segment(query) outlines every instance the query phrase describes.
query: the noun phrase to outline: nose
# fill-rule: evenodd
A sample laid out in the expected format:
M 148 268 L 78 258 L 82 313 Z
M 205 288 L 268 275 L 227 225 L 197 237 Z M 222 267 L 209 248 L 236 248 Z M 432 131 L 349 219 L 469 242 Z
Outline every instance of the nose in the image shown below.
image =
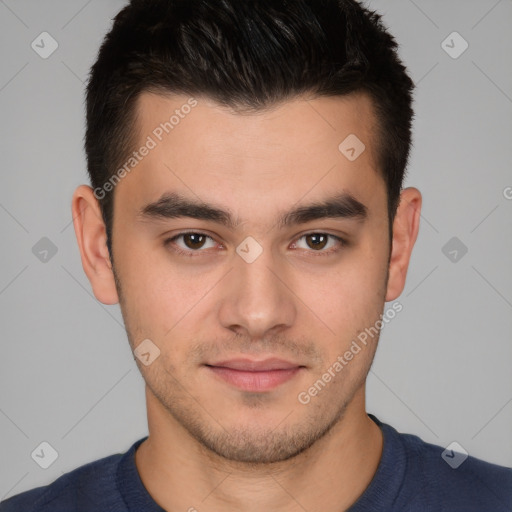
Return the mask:
M 265 249 L 256 260 L 249 263 L 237 254 L 234 258 L 233 269 L 226 277 L 227 282 L 224 288 L 218 313 L 221 324 L 237 334 L 241 334 L 252 339 L 259 339 L 272 334 L 276 334 L 292 326 L 296 319 L 298 298 L 293 294 L 293 282 L 290 282 L 291 274 L 286 272 L 285 262 L 275 262 L 270 249 Z

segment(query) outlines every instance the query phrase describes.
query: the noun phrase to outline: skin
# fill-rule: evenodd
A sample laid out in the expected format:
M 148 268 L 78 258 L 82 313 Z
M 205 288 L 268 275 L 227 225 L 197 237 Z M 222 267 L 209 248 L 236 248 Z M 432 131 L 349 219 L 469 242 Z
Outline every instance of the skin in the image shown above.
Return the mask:
M 148 367 L 135 359 L 145 380 L 149 436 L 136 453 L 136 465 L 143 483 L 156 502 L 166 510 L 251 511 L 337 511 L 348 508 L 362 494 L 375 474 L 382 452 L 382 432 L 365 412 L 365 383 L 377 345 L 377 335 L 306 405 L 297 401 L 298 394 L 309 389 L 348 348 L 360 331 L 375 325 L 387 301 L 395 301 L 404 288 L 410 257 L 419 229 L 421 194 L 416 188 L 404 188 L 394 224 L 391 256 L 388 227 L 386 187 L 375 160 L 375 120 L 370 99 L 362 94 L 332 98 L 297 98 L 256 114 L 235 113 L 206 98 L 197 98 L 198 104 L 115 188 L 112 267 L 107 250 L 105 228 L 92 189 L 84 184 L 76 189 L 72 203 L 75 230 L 84 268 L 97 299 L 105 304 L 120 304 L 132 350 L 146 338 L 160 348 L 160 355 Z M 241 356 L 259 360 L 274 356 L 306 366 L 290 380 L 267 392 L 245 392 L 217 378 L 204 364 Z M 159 199 L 164 192 L 176 192 L 229 210 L 240 223 L 234 230 L 215 222 L 188 218 L 145 220 L 137 215 L 142 207 Z M 368 208 L 366 220 L 326 218 L 287 228 L 277 227 L 277 215 L 297 206 L 324 199 L 335 192 L 349 192 Z M 157 126 L 188 101 L 188 96 L 143 93 L 138 100 L 140 147 Z M 352 163 L 337 148 L 348 134 L 356 134 L 367 149 Z M 235 250 L 250 235 L 264 251 L 253 263 L 247 263 Z M 166 247 L 163 241 L 188 229 L 211 236 L 202 245 L 182 237 Z M 349 242 L 341 247 L 333 238 L 318 249 L 305 234 L 314 232 L 343 237 Z M 175 247 L 193 253 L 192 257 L 175 253 Z

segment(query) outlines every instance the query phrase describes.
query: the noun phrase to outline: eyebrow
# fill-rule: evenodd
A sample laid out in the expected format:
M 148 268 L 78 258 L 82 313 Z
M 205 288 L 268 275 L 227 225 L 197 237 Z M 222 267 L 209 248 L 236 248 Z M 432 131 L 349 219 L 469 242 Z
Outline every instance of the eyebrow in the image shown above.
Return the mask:
M 174 192 L 164 194 L 156 201 L 143 206 L 139 211 L 137 216 L 141 221 L 160 220 L 186 217 L 201 220 L 210 221 L 221 224 L 231 230 L 235 230 L 242 222 L 234 218 L 231 212 L 210 204 L 190 199 L 180 194 Z M 363 221 L 368 217 L 368 208 L 349 193 L 341 193 L 330 197 L 322 201 L 299 206 L 280 215 L 276 223 L 280 229 L 287 227 L 303 224 L 311 221 L 325 219 L 353 219 Z

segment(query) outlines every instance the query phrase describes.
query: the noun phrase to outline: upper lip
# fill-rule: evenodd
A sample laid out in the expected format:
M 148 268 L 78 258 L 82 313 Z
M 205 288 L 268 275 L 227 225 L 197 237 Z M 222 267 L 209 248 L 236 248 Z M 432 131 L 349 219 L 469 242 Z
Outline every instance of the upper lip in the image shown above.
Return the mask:
M 237 358 L 235 359 L 226 360 L 209 364 L 206 366 L 223 367 L 237 370 L 248 371 L 262 371 L 291 369 L 299 367 L 302 365 L 276 358 L 270 358 L 263 360 L 254 360 L 243 358 Z

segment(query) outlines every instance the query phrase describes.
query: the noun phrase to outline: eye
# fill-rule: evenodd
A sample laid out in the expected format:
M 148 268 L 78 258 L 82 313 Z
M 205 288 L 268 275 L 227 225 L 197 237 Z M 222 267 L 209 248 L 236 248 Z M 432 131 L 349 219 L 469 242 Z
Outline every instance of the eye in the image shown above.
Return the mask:
M 293 245 L 294 247 L 298 247 L 300 240 L 305 240 L 305 246 L 299 248 L 312 249 L 312 252 L 316 252 L 320 255 L 328 255 L 339 251 L 341 247 L 347 245 L 346 241 L 341 238 L 331 234 L 318 232 L 313 232 L 301 236 Z M 323 250 L 328 246 L 329 246 L 329 250 Z
M 181 255 L 192 256 L 194 252 L 201 252 L 200 249 L 215 247 L 215 242 L 211 236 L 198 232 L 184 232 L 164 241 L 164 246 L 174 245 L 173 250 Z M 207 240 L 213 242 L 213 245 L 207 246 L 206 244 Z M 183 245 L 177 243 L 178 239 L 182 239 Z
M 335 253 L 348 244 L 345 240 L 337 236 L 331 234 L 318 232 L 312 232 L 301 236 L 292 244 L 292 248 L 296 248 L 305 249 L 307 252 L 316 253 L 315 256 L 328 255 Z M 193 257 L 195 253 L 205 252 L 204 249 L 213 248 L 216 244 L 215 240 L 210 236 L 204 233 L 198 232 L 182 232 L 164 241 L 164 246 L 172 246 L 172 250 L 181 255 Z M 303 239 L 305 242 L 305 246 L 300 244 Z M 177 243 L 181 240 L 182 244 Z M 324 250 L 327 246 L 328 250 Z

